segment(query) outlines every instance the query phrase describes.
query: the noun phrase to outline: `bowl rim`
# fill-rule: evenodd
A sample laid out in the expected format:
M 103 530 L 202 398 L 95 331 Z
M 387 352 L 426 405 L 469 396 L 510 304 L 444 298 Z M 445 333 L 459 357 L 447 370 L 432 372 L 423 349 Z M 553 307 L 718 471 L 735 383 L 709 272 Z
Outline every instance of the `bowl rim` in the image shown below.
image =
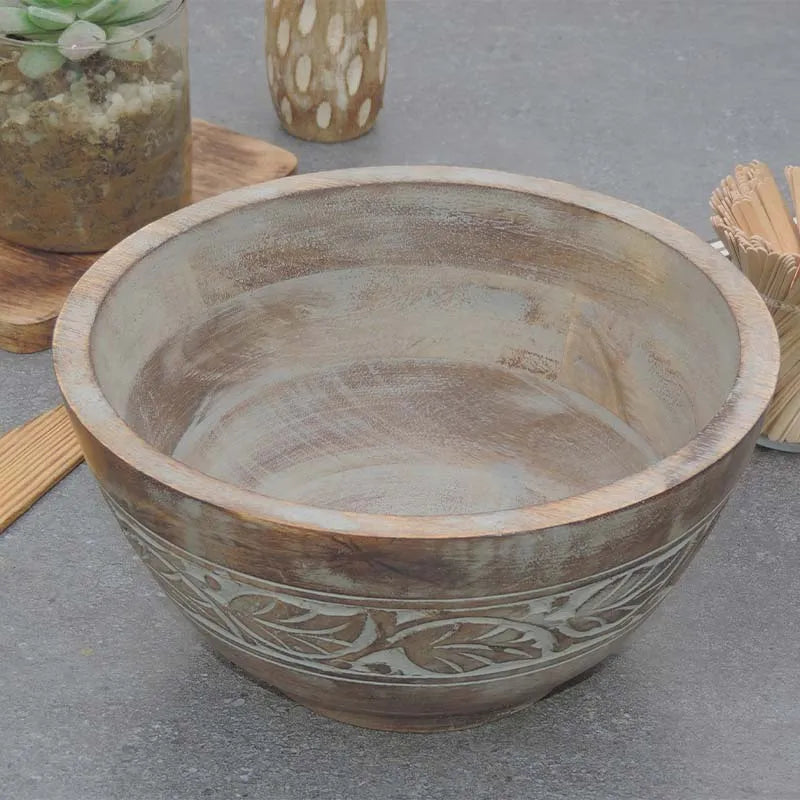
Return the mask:
M 756 427 L 773 394 L 779 367 L 779 345 L 772 318 L 754 287 L 727 259 L 693 233 L 664 218 L 625 201 L 560 182 L 485 169 L 444 166 L 358 167 L 289 177 L 228 192 L 177 211 L 139 230 L 100 257 L 73 288 L 57 321 L 52 345 L 56 377 L 65 402 L 82 427 L 101 445 L 138 472 L 184 496 L 218 508 L 240 518 L 261 525 L 303 529 L 339 535 L 397 538 L 466 538 L 527 533 L 584 522 L 629 508 L 671 491 L 724 458 Z M 248 206 L 299 194 L 348 187 L 397 183 L 468 185 L 531 194 L 593 211 L 635 228 L 681 254 L 710 280 L 725 300 L 739 331 L 740 348 L 738 372 L 727 398 L 712 419 L 687 444 L 649 467 L 589 491 L 533 506 L 468 514 L 413 516 L 355 512 L 311 506 L 273 498 L 202 473 L 152 447 L 126 424 L 107 400 L 96 377 L 91 356 L 92 331 L 100 307 L 117 282 L 139 259 L 200 224 Z

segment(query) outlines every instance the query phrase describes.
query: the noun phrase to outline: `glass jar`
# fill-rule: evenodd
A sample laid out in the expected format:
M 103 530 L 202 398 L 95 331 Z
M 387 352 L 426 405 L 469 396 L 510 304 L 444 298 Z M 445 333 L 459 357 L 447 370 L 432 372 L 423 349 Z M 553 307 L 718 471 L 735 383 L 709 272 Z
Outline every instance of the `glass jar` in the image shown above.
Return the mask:
M 382 107 L 387 64 L 387 21 L 385 0 L 266 0 L 266 52 L 268 81 L 273 103 L 282 125 L 291 134 L 302 139 L 324 142 L 340 142 L 358 137 L 371 130 Z
M 191 188 L 191 122 L 189 100 L 187 11 L 185 0 L 96 0 L 61 0 L 58 6 L 34 2 L 0 11 L 0 237 L 24 246 L 60 252 L 94 252 L 106 250 L 144 225 L 189 203 Z

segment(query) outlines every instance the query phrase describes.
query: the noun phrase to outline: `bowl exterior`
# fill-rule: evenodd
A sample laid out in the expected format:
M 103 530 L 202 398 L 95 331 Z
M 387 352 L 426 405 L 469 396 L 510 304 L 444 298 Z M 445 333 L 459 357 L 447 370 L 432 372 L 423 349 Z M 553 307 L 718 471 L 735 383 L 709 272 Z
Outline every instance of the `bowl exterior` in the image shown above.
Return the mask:
M 74 289 L 59 319 L 54 340 L 56 374 L 86 457 L 127 537 L 171 598 L 220 653 L 284 693 L 328 716 L 368 727 L 420 731 L 467 727 L 521 708 L 593 666 L 622 645 L 674 585 L 710 531 L 753 450 L 777 378 L 779 354 L 776 334 L 766 307 L 746 279 L 697 237 L 641 209 L 554 182 L 499 173 L 446 167 L 384 167 L 300 176 L 214 198 L 145 228 L 99 260 Z M 473 515 L 407 517 L 343 512 L 281 501 L 208 476 L 152 446 L 133 431 L 100 385 L 93 353 L 99 316 L 110 292 L 124 292 L 127 273 L 162 245 L 222 216 L 231 224 L 238 211 L 332 187 L 372 187 L 403 182 L 479 186 L 531 194 L 560 206 L 588 208 L 593 223 L 609 218 L 629 231 L 614 247 L 661 242 L 706 275 L 716 287 L 738 328 L 739 365 L 729 393 L 714 417 L 681 448 L 642 471 L 564 500 Z M 569 225 L 558 236 L 574 235 Z
M 370 728 L 412 731 L 444 730 L 472 726 L 527 706 L 614 652 L 667 594 L 711 530 L 755 445 L 760 424 L 727 454 L 692 479 L 637 505 L 568 525 L 510 535 L 427 538 L 350 536 L 247 518 L 189 496 L 138 471 L 110 451 L 73 417 L 86 457 L 123 532 L 168 595 L 220 653 L 254 677 L 326 716 Z

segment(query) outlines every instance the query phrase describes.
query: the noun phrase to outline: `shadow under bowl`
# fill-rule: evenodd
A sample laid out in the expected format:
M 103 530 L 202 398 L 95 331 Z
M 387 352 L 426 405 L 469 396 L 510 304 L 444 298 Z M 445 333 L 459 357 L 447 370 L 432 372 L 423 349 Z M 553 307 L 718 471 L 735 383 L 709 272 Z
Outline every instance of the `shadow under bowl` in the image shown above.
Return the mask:
M 772 321 L 758 294 L 728 261 L 690 233 L 644 210 L 563 184 L 482 170 L 421 167 L 360 169 L 288 178 L 205 201 L 146 227 L 103 256 L 78 284 L 59 319 L 54 344 L 57 376 L 88 461 L 128 537 L 171 597 L 221 653 L 255 677 L 331 717 L 372 728 L 431 731 L 473 725 L 526 705 L 599 662 L 648 616 L 676 580 L 711 528 L 754 446 L 775 383 L 779 353 Z

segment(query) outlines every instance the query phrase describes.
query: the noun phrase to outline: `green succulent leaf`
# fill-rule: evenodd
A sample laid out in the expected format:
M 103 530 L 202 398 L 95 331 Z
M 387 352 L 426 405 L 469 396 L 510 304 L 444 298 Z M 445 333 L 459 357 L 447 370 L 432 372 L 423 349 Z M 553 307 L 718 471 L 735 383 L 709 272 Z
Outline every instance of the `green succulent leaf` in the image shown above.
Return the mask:
M 34 33 L 38 30 L 37 26 L 31 21 L 28 15 L 28 10 L 17 7 L 0 7 L 0 31 L 2 34 L 23 35 Z
M 114 14 L 119 12 L 126 4 L 128 0 L 99 0 L 99 1 L 79 10 L 76 15 L 82 19 L 97 23 L 107 22 Z
M 53 7 L 57 6 L 63 8 L 72 8 L 82 6 L 87 4 L 87 0 L 21 0 L 21 2 L 28 6 L 49 7 Z
M 130 38 L 137 35 L 133 25 L 158 15 L 172 0 L 0 0 L 0 34 L 25 36 L 34 42 L 58 42 L 57 54 L 47 57 L 38 52 L 31 56 L 31 72 L 36 73 L 48 66 L 57 69 L 56 63 L 60 60 L 80 61 L 107 46 L 109 57 L 131 61 L 147 61 L 152 55 L 152 43 L 146 37 Z M 13 6 L 1 5 L 13 1 Z
M 28 9 L 28 16 L 33 23 L 39 28 L 46 30 L 62 30 L 66 28 L 74 22 L 76 18 L 76 12 L 73 10 L 65 10 L 54 8 L 47 8 L 36 6 L 30 6 Z
M 141 37 L 131 40 L 114 43 L 114 38 L 122 38 L 128 33 L 124 26 L 119 27 L 108 27 L 107 32 L 111 41 L 106 48 L 107 54 L 112 58 L 120 60 L 136 62 L 144 62 L 149 60 L 152 56 L 153 48 L 151 42 L 145 37 Z
M 127 3 L 110 17 L 109 21 L 113 23 L 129 23 L 148 19 L 156 15 L 168 4 L 169 0 L 127 0 Z
M 60 36 L 58 42 L 60 52 L 63 56 L 72 61 L 80 61 L 101 50 L 105 45 L 107 37 L 106 31 L 101 27 L 93 23 L 83 20 L 76 20 Z
M 41 78 L 59 69 L 65 63 L 65 58 L 56 47 L 44 45 L 31 45 L 24 50 L 17 63 L 17 67 L 22 74 L 33 80 Z
M 36 43 L 57 43 L 61 33 L 61 31 L 47 31 L 39 29 L 34 33 L 27 36 L 23 41 L 28 42 L 28 41 Z

